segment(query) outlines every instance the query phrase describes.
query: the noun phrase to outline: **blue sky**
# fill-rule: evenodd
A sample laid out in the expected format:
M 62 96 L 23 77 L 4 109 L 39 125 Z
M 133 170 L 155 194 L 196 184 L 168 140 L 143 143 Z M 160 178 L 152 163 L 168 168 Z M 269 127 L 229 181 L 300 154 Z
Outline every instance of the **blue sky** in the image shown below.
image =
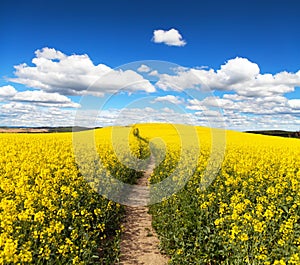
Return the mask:
M 106 97 L 110 97 L 110 104 L 106 104 L 101 113 L 94 113 L 99 119 L 86 125 L 109 125 L 121 119 L 126 123 L 157 120 L 161 121 L 182 122 L 205 125 L 208 119 L 213 125 L 237 130 L 272 129 L 300 130 L 300 56 L 299 1 L 265 1 L 132 1 L 0 1 L 0 28 L 1 32 L 0 51 L 1 60 L 0 75 L 0 125 L 15 126 L 40 126 L 71 125 L 87 121 L 87 117 L 75 120 L 78 114 L 90 116 Z M 87 91 L 88 85 L 104 72 L 111 70 L 111 77 Z M 144 82 L 141 87 L 126 87 L 126 82 Z M 140 65 L 147 65 L 150 71 L 138 71 Z M 94 96 L 94 104 L 81 97 Z M 179 86 L 181 90 L 165 84 L 170 82 Z M 13 68 L 24 63 L 28 65 L 18 70 Z M 210 92 L 204 91 L 203 86 L 209 86 Z M 157 35 L 155 41 L 154 30 L 161 30 Z M 175 65 L 186 67 L 174 70 Z M 148 60 L 164 61 L 156 64 Z M 134 116 L 140 110 L 138 119 Z M 69 72 L 74 68 L 74 76 Z M 38 65 L 31 62 L 34 58 Z M 122 76 L 117 74 L 123 69 Z M 98 64 L 104 66 L 99 70 Z

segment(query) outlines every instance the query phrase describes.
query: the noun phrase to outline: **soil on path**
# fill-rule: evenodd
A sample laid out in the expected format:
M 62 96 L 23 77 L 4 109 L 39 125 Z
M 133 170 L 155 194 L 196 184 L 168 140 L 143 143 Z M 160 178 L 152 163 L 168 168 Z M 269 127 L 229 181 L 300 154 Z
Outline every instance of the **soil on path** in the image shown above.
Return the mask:
M 121 248 L 120 265 L 164 265 L 168 263 L 168 258 L 160 253 L 159 248 L 159 240 L 156 233 L 152 227 L 152 218 L 148 211 L 148 207 L 143 206 L 139 206 L 135 207 L 126 206 L 125 220 L 123 224 L 125 230 L 123 234 L 121 244 Z M 153 170 L 155 165 L 153 160 L 149 165 L 142 178 L 139 179 L 137 185 L 144 186 L 148 186 L 148 179 Z

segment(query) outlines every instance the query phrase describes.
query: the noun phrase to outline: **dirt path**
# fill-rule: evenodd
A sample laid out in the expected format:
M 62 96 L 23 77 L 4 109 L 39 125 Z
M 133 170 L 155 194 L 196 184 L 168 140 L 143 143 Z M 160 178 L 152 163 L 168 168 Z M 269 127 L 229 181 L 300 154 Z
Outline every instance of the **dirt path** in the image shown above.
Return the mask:
M 151 215 L 148 212 L 148 207 L 140 206 L 134 207 L 126 206 L 126 214 L 125 221 L 123 224 L 125 230 L 122 237 L 121 246 L 121 250 L 120 265 L 132 265 L 130 264 L 139 265 L 163 265 L 168 263 L 168 258 L 160 253 L 159 248 L 159 241 L 157 235 L 151 225 L 152 219 Z M 147 171 L 144 173 L 143 177 L 138 180 L 138 185 L 143 186 L 148 186 L 148 179 L 153 170 L 154 166 L 154 161 L 152 161 L 148 167 Z

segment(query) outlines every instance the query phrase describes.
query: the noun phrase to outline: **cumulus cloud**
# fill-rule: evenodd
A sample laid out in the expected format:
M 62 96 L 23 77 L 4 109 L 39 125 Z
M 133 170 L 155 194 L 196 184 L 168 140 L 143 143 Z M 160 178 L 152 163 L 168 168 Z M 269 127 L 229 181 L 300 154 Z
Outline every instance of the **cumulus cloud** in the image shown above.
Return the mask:
M 5 98 L 14 96 L 17 92 L 15 88 L 13 86 L 9 85 L 5 86 L 0 87 L 0 98 Z
M 66 107 L 76 108 L 80 107 L 80 104 L 72 102 L 71 99 L 65 96 L 61 95 L 57 93 L 47 93 L 43 91 L 22 91 L 24 92 L 19 92 L 14 95 L 11 99 L 11 101 L 27 102 L 29 103 L 47 106 Z
M 53 48 L 44 48 L 41 50 L 37 50 L 35 53 L 37 58 L 43 58 L 53 60 L 51 59 L 56 59 L 61 60 L 66 58 L 66 55 L 61 52 L 56 50 Z
M 116 71 L 110 71 L 109 73 L 102 76 L 91 85 L 87 91 L 84 91 L 85 94 L 102 95 L 106 93 L 115 93 L 121 91 L 134 92 L 139 91 L 143 91 L 151 93 L 156 91 L 155 87 L 147 80 L 142 77 L 141 75 L 132 70 L 127 70 L 125 71 L 121 70 Z
M 158 43 L 163 43 L 169 46 L 182 46 L 186 45 L 186 41 L 182 39 L 182 36 L 177 29 L 171 28 L 173 29 L 167 30 L 158 29 L 160 30 L 154 30 L 153 35 L 153 39 L 152 37 L 153 42 Z
M 271 129 L 275 125 L 280 127 L 279 125 L 283 126 L 284 123 L 278 120 L 280 116 L 283 119 L 287 119 L 292 122 L 285 124 L 296 130 L 300 130 L 297 128 L 300 116 L 300 99 L 294 99 L 288 100 L 285 96 L 262 97 L 247 97 L 241 96 L 235 97 L 235 95 L 225 94 L 223 98 L 217 97 L 208 97 L 201 100 L 194 99 L 192 100 L 188 100 L 188 104 L 187 109 L 198 111 L 205 113 L 205 111 L 213 111 L 217 110 L 224 115 L 228 128 L 246 130 L 263 129 L 267 127 Z M 260 120 L 260 124 L 256 124 L 256 120 Z M 237 126 L 237 116 L 239 125 Z M 288 128 L 281 127 L 281 129 L 286 129 Z M 277 119 L 277 123 L 273 121 Z
M 225 64 L 221 66 L 221 69 L 217 71 L 218 79 L 219 77 L 220 82 L 225 84 L 230 85 L 251 80 L 257 76 L 258 76 L 260 70 L 257 64 L 254 63 L 245 58 L 241 58 L 237 57 L 237 58 L 230 60 Z
M 245 58 L 238 58 L 229 60 L 216 71 L 213 69 L 189 69 L 184 71 L 180 71 L 175 75 L 164 74 L 160 75 L 160 80 L 155 84 L 160 88 L 164 90 L 174 90 L 178 91 L 190 88 L 201 90 L 233 91 L 242 96 L 251 97 L 268 97 L 278 95 L 280 95 L 294 91 L 295 86 L 300 86 L 300 70 L 296 73 L 281 72 L 274 75 L 270 74 L 264 74 L 260 73 L 259 66 Z
M 188 104 L 187 109 L 196 110 L 202 110 L 204 106 L 205 107 L 211 107 L 224 108 L 226 107 L 231 108 L 233 105 L 233 101 L 226 99 L 221 99 L 223 98 L 209 96 L 209 97 L 204 98 L 203 100 L 194 99 L 190 99 L 188 100 L 189 106 Z
M 153 103 L 160 102 L 169 102 L 176 105 L 178 104 L 182 104 L 183 102 L 183 100 L 177 96 L 171 95 L 168 95 L 164 96 L 158 97 L 153 100 Z
M 49 107 L 41 106 L 33 104 L 28 104 L 20 102 L 11 102 L 4 104 L 0 105 L 0 109 L 1 125 L 6 126 L 26 126 L 30 127 L 39 126 L 73 126 L 74 119 L 75 115 L 75 110 L 69 109 L 64 109 L 53 107 Z
M 42 91 L 30 91 L 30 90 L 18 92 L 13 86 L 9 85 L 7 86 L 0 87 L 0 100 L 2 97 L 2 101 L 7 103 L 8 102 L 19 102 L 28 103 L 36 105 L 51 106 L 60 107 L 67 108 L 65 107 L 74 108 L 79 108 L 80 104 L 71 101 L 71 99 L 65 96 L 61 95 L 57 93 L 49 93 Z
M 113 109 L 103 110 L 100 112 L 96 110 L 86 110 L 64 109 L 57 107 L 50 107 L 32 104 L 28 104 L 21 102 L 11 102 L 6 104 L 1 105 L 0 109 L 1 125 L 5 126 L 26 126 L 30 127 L 39 126 L 72 126 L 77 125 L 89 127 L 119 125 L 128 125 L 137 122 L 168 121 L 173 122 L 186 119 L 186 116 L 179 117 L 175 112 L 172 116 L 163 110 L 156 110 L 151 108 Z M 135 114 L 139 112 L 139 116 Z
M 140 72 L 150 72 L 151 70 L 152 69 L 148 66 L 144 64 L 143 64 L 137 69 L 139 73 Z
M 287 102 L 289 106 L 293 109 L 295 109 L 300 110 L 300 99 L 290 99 L 292 100 L 288 100 L 288 102 Z
M 178 91 L 182 91 L 189 88 L 197 89 L 202 82 L 201 81 L 197 75 L 193 74 L 193 70 L 190 70 L 186 71 L 179 71 L 176 75 L 162 74 L 158 74 L 159 80 L 160 81 L 156 82 L 156 86 L 165 91 L 169 90 Z
M 136 123 L 153 122 L 176 123 L 195 124 L 195 118 L 193 114 L 189 113 L 182 112 L 172 111 L 168 108 L 163 108 L 159 109 L 147 107 L 143 108 L 131 108 L 123 109 L 122 111 L 118 111 L 117 116 L 115 120 L 115 124 L 122 125 L 132 124 Z M 135 114 L 139 113 L 139 115 Z
M 195 124 L 199 125 L 216 127 L 243 131 L 248 130 L 264 130 L 279 129 L 295 131 L 299 129 L 300 122 L 299 118 L 299 114 L 295 114 L 281 113 L 283 114 L 278 113 L 275 115 L 264 114 L 256 115 L 249 115 L 233 110 L 224 110 L 221 112 L 214 110 L 212 110 L 202 106 L 202 110 L 195 113 L 196 120 Z
M 121 89 L 132 92 L 139 91 L 154 92 L 155 88 L 149 81 L 145 79 L 138 73 L 131 70 L 115 70 L 104 64 L 94 65 L 88 55 L 66 55 L 61 52 L 47 47 L 35 52 L 36 57 L 32 61 L 33 66 L 28 66 L 26 63 L 15 66 L 15 78 L 8 79 L 12 82 L 19 83 L 35 89 L 40 89 L 46 92 L 54 93 L 56 92 L 63 95 L 80 95 L 84 94 L 103 95 L 106 93 L 115 93 Z
M 157 70 L 154 70 L 152 71 L 147 75 L 152 76 L 158 76 L 159 75 Z
M 292 92 L 300 85 L 300 71 L 293 73 L 285 71 L 273 74 L 267 73 L 261 73 L 259 65 L 245 58 L 238 57 L 227 61 L 217 69 L 196 67 L 192 69 L 181 67 L 174 69 L 172 74 L 163 73 L 150 64 L 141 64 L 136 70 L 114 70 L 104 64 L 95 65 L 87 55 L 67 55 L 55 49 L 46 48 L 35 51 L 35 57 L 32 61 L 32 65 L 22 64 L 15 67 L 15 77 L 9 80 L 24 85 L 33 89 L 20 92 L 10 85 L 0 87 L 0 115 L 2 125 L 35 126 L 51 126 L 72 125 L 76 115 L 81 125 L 100 126 L 119 124 L 125 125 L 140 122 L 165 122 L 186 123 L 206 126 L 223 127 L 225 122 L 227 128 L 238 130 L 271 129 L 282 129 L 299 130 L 300 122 L 300 99 L 289 99 L 285 94 Z M 94 110 L 81 111 L 80 104 L 73 102 L 67 95 L 93 95 L 102 96 L 108 93 L 114 93 L 120 90 L 130 92 L 142 91 L 150 93 L 156 91 L 155 87 L 165 91 L 172 91 L 172 95 L 158 96 L 150 103 L 160 103 L 182 104 L 186 109 L 186 113 L 179 113 L 165 105 L 163 109 L 145 108 L 112 109 L 102 111 L 98 113 Z M 218 97 L 206 96 L 202 92 L 217 91 Z M 156 84 L 152 85 L 149 80 L 151 76 L 155 76 Z M 88 123 L 98 117 L 95 125 Z M 202 95 L 193 99 L 190 95 Z M 196 89 L 191 93 L 186 89 Z M 144 78 L 140 73 L 147 73 Z

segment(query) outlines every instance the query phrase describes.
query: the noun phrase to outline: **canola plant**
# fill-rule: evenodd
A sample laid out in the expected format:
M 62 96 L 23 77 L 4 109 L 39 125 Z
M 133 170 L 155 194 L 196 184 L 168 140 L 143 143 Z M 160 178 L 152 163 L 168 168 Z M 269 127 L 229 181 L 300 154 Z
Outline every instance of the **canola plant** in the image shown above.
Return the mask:
M 300 140 L 249 134 L 230 131 L 226 131 L 226 144 L 222 164 L 210 185 L 203 189 L 202 184 L 212 151 L 211 139 L 210 135 L 217 133 L 205 128 L 197 127 L 197 132 L 200 140 L 201 152 L 196 169 L 183 189 L 160 203 L 152 205 L 150 209 L 154 219 L 153 224 L 160 236 L 161 246 L 167 254 L 171 256 L 170 264 L 262 264 L 267 265 L 274 264 L 300 264 Z M 176 167 L 176 162 L 180 153 L 177 136 L 169 132 L 168 141 L 172 147 L 167 153 L 164 160 L 155 169 L 151 177 L 151 183 L 160 182 L 169 176 Z M 145 134 L 151 134 L 151 128 L 145 128 Z M 161 125 L 162 131 L 165 126 Z M 191 162 L 187 159 L 186 164 Z
M 74 145 L 72 141 L 72 133 L 24 134 L 0 134 L 0 264 L 112 264 L 118 260 L 120 235 L 121 229 L 120 223 L 124 210 L 121 205 L 110 200 L 95 191 L 93 186 L 82 173 L 88 171 L 95 172 L 101 176 L 110 173 L 124 182 L 134 183 L 139 174 L 134 170 L 121 165 L 114 153 L 111 141 L 111 128 L 95 131 L 95 138 L 96 148 L 102 163 L 86 164 L 85 170 L 80 168 L 74 156 Z M 138 151 L 138 146 L 133 138 L 131 142 L 131 151 L 134 155 Z M 85 161 L 90 162 L 90 152 L 81 152 L 86 156 Z M 89 132 L 76 132 L 84 139 Z
M 118 261 L 120 236 L 122 228 L 120 224 L 124 207 L 110 199 L 110 194 L 115 192 L 113 182 L 117 179 L 125 183 L 134 184 L 145 166 L 144 160 L 152 154 L 157 165 L 150 178 L 153 203 L 150 207 L 154 226 L 159 236 L 162 248 L 170 257 L 170 264 L 262 264 L 266 265 L 281 264 L 300 264 L 300 140 L 233 132 L 199 127 L 167 124 L 141 124 L 134 126 L 98 129 L 87 137 L 88 132 L 36 134 L 0 134 L 0 264 L 113 264 Z M 79 136 L 74 146 L 74 133 Z

